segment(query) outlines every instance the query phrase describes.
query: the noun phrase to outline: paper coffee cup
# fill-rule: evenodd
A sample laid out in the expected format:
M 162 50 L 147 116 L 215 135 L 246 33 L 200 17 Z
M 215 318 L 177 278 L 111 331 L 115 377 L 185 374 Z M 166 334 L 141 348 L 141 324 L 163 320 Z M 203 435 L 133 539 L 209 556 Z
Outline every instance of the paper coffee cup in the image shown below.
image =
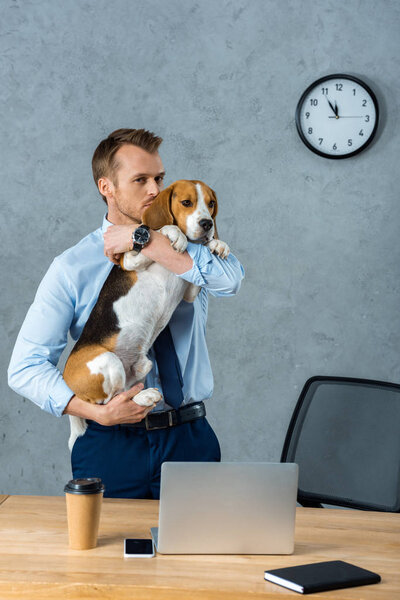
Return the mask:
M 85 550 L 96 547 L 103 494 L 105 488 L 100 478 L 88 478 L 86 479 L 77 479 L 69 481 L 65 487 L 69 537 L 69 545 L 71 549 Z

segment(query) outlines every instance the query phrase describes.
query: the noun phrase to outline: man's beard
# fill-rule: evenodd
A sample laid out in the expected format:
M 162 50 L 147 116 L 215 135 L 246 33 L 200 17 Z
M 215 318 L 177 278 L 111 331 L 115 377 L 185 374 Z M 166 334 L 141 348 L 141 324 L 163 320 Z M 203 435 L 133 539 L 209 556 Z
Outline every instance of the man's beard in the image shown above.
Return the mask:
M 126 202 L 121 202 L 120 197 L 117 189 L 114 198 L 115 196 L 116 205 L 120 213 L 134 222 L 140 224 L 142 223 L 141 215 L 137 210 L 133 210 L 128 207 L 126 207 Z

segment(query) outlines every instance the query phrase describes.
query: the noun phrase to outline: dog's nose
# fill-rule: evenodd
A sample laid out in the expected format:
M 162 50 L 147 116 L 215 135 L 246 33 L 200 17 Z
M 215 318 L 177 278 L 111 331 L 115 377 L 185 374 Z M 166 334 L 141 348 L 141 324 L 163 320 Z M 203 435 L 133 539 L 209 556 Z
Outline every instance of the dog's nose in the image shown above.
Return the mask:
M 199 225 L 206 231 L 208 232 L 212 227 L 213 225 L 213 221 L 209 219 L 203 219 L 199 221 Z

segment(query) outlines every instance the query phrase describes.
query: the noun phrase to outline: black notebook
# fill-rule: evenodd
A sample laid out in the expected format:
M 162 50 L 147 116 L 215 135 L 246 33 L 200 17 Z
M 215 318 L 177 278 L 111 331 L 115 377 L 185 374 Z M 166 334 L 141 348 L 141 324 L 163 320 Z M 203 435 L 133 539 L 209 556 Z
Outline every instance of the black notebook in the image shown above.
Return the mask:
M 380 582 L 381 578 L 378 574 L 372 572 L 343 561 L 328 561 L 312 564 L 308 564 L 265 571 L 265 579 L 272 582 L 303 594 L 364 585 L 376 583 Z

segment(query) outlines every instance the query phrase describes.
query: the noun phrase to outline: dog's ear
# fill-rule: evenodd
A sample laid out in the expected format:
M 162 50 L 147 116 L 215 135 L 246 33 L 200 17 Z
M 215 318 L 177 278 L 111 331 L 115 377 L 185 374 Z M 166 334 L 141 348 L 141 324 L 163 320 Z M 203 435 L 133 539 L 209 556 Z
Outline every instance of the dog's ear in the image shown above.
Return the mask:
M 219 239 L 216 223 L 216 216 L 218 212 L 218 202 L 217 197 L 215 192 L 210 187 L 211 195 L 212 197 L 215 202 L 214 206 L 213 215 L 212 215 L 214 222 L 214 239 Z
M 174 222 L 174 218 L 171 211 L 171 203 L 174 186 L 173 184 L 160 192 L 150 207 L 145 210 L 142 216 L 142 222 L 153 230 L 159 230 L 165 225 L 172 225 Z

